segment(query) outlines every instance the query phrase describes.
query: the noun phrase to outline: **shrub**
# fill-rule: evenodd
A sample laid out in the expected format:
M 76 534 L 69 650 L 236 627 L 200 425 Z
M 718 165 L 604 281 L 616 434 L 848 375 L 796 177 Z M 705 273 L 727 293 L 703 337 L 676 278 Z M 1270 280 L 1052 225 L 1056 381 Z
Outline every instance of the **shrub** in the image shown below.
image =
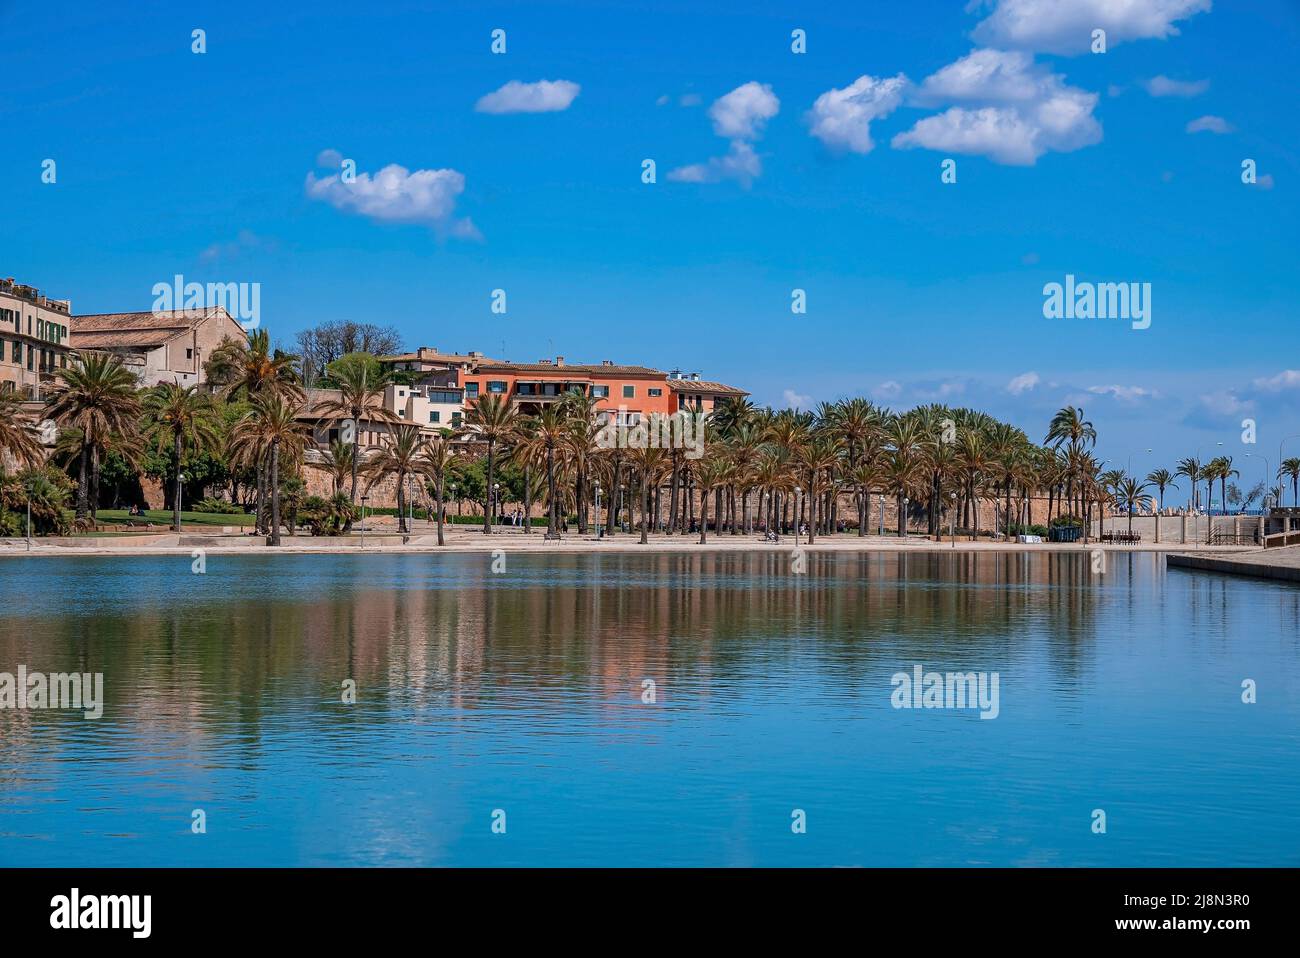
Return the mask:
M 227 501 L 214 498 L 205 498 L 191 505 L 191 510 L 200 513 L 225 514 L 238 514 L 244 511 L 240 506 Z

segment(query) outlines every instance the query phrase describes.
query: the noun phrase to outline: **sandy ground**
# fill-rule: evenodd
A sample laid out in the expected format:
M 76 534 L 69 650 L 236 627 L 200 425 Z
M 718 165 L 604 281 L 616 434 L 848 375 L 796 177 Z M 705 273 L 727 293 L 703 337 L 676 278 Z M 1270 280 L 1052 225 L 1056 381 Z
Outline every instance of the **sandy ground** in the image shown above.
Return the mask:
M 275 550 L 253 535 L 223 534 L 220 529 L 194 527 L 178 535 L 165 530 L 122 537 L 83 537 L 52 540 L 34 539 L 30 551 L 25 539 L 0 539 L 0 556 L 111 556 L 188 554 L 199 548 L 208 554 L 317 554 L 366 552 L 393 553 L 464 552 L 482 553 L 491 551 L 573 553 L 616 552 L 787 552 L 797 547 L 816 552 L 1038 552 L 1042 551 L 1189 552 L 1208 554 L 1232 554 L 1258 551 L 1256 547 L 1228 546 L 1190 546 L 1179 543 L 1141 543 L 1136 545 L 1086 544 L 1026 544 L 988 541 L 944 540 L 937 542 L 916 534 L 904 540 L 890 535 L 860 537 L 853 533 L 817 537 L 811 547 L 803 536 L 798 543 L 788 535 L 775 544 L 755 535 L 709 534 L 707 544 L 698 543 L 698 535 L 680 536 L 651 535 L 649 543 L 642 545 L 637 534 L 620 533 L 601 539 L 572 532 L 557 540 L 547 540 L 540 529 L 528 535 L 514 527 L 498 527 L 492 535 L 484 535 L 480 527 L 446 527 L 446 546 L 437 546 L 436 529 L 418 521 L 406 542 L 392 530 L 377 528 L 363 536 L 357 533 L 347 538 L 283 537 L 283 544 Z

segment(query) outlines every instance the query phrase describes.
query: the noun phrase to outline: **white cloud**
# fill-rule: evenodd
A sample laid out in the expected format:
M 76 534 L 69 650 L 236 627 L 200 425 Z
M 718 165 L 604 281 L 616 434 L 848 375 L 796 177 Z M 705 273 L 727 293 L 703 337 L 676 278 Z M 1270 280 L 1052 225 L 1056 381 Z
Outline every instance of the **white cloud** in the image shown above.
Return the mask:
M 469 219 L 456 219 L 454 214 L 457 197 L 464 191 L 464 175 L 453 169 L 426 169 L 411 171 L 397 164 L 390 164 L 373 175 L 361 171 L 351 182 L 344 182 L 339 173 L 318 179 L 310 172 L 305 180 L 308 197 L 326 202 L 344 212 L 355 213 L 376 221 L 427 224 L 439 231 L 466 238 L 479 238 L 478 231 Z
M 881 383 L 872 390 L 872 395 L 877 398 L 884 399 L 896 399 L 902 394 L 902 387 L 900 383 L 890 380 Z
M 702 104 L 702 97 L 697 93 L 688 93 L 682 95 L 679 100 L 679 105 L 683 107 L 693 107 Z
M 318 168 L 333 169 L 338 168 L 342 165 L 344 158 L 340 152 L 332 148 L 328 148 L 321 151 L 316 158 L 316 164 Z
M 787 407 L 795 409 L 810 409 L 812 405 L 811 396 L 800 394 L 791 389 L 785 389 L 783 392 L 783 400 Z
M 964 104 L 918 121 L 910 130 L 896 135 L 891 142 L 895 148 L 919 147 L 948 152 L 985 155 L 1002 164 L 1033 165 L 1047 151 L 1069 152 L 1101 141 L 1103 129 L 1092 115 L 1099 95 L 1064 84 L 1064 77 L 1034 63 L 1031 55 L 1021 52 L 978 49 L 927 77 L 916 93 L 921 103 L 954 102 Z
M 714 101 L 709 110 L 715 133 L 732 139 L 726 155 L 672 169 L 667 179 L 680 182 L 707 183 L 730 179 L 738 180 L 747 189 L 761 173 L 762 165 L 758 155 L 747 141 L 760 136 L 767 121 L 779 111 L 779 102 L 769 86 L 752 81 L 733 90 Z
M 1005 387 L 1007 392 L 1017 396 L 1036 387 L 1040 381 L 1039 375 L 1036 372 L 1030 371 L 1021 374 L 1010 380 Z
M 661 107 L 666 105 L 670 102 L 670 98 L 667 94 L 663 94 L 656 99 L 656 105 Z
M 1278 392 L 1300 388 L 1300 370 L 1286 369 L 1271 377 L 1254 379 L 1252 385 L 1257 389 L 1267 392 Z
M 833 88 L 818 97 L 808 115 L 812 134 L 832 149 L 844 149 L 861 154 L 869 153 L 875 146 L 870 134 L 870 121 L 886 116 L 898 106 L 908 83 L 907 78 L 900 73 L 893 78 L 878 78 L 864 74 L 846 88 Z
M 1222 135 L 1231 132 L 1233 128 L 1227 121 L 1220 117 L 1211 115 L 1206 115 L 1187 123 L 1186 132 L 1192 134 L 1204 131 Z
M 1210 86 L 1210 80 L 1190 81 L 1179 81 L 1171 79 L 1163 75 L 1157 75 L 1144 83 L 1144 87 L 1152 97 L 1193 97 L 1204 93 Z
M 480 98 L 475 105 L 476 111 L 493 114 L 556 112 L 566 110 L 581 91 L 579 84 L 565 80 L 541 80 L 533 83 L 510 81 L 495 91 Z
M 272 251 L 277 247 L 274 242 L 261 238 L 249 230 L 244 229 L 239 232 L 233 241 L 212 243 L 199 254 L 199 261 L 206 263 L 210 263 L 226 259 L 236 258 L 246 251 Z
M 717 135 L 733 139 L 751 140 L 761 135 L 767 121 L 778 113 L 780 104 L 770 85 L 750 81 L 714 101 L 709 110 L 709 115 L 713 122 L 713 129 Z
M 1108 396 L 1120 401 L 1132 403 L 1147 398 L 1155 398 L 1158 394 L 1154 391 L 1138 386 L 1098 385 L 1088 387 L 1087 391 L 1093 395 Z
M 1162 39 L 1180 34 L 1174 23 L 1211 9 L 1211 0 L 985 0 L 972 5 L 991 7 L 993 12 L 977 25 L 973 33 L 975 40 L 983 45 L 1064 54 L 1086 53 L 1091 49 L 1093 29 L 1105 29 L 1108 49 L 1122 42 L 1141 39 Z
M 690 164 L 672 170 L 667 174 L 669 180 L 681 182 L 706 183 L 718 182 L 725 179 L 735 179 L 747 188 L 761 173 L 761 160 L 750 145 L 740 140 L 734 140 L 725 156 L 711 158 L 703 163 Z

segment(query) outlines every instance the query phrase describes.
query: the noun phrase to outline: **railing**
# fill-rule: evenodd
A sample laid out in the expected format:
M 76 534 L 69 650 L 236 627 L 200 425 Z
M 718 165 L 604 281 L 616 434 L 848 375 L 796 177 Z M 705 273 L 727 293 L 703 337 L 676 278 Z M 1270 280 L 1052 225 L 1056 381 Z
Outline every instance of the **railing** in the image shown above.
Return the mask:
M 1235 533 L 1217 532 L 1210 537 L 1210 545 L 1259 545 L 1259 537 L 1257 532 L 1239 534 Z
M 1263 544 L 1265 548 L 1286 547 L 1284 546 L 1300 545 L 1300 530 L 1287 532 L 1270 535 L 1265 537 Z

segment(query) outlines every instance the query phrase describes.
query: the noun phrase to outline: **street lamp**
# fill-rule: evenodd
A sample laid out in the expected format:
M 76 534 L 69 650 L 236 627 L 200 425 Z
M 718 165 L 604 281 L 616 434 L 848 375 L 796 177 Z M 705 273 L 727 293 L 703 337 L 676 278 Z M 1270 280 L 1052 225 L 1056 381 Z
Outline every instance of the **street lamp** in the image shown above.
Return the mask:
M 361 523 L 360 527 L 361 537 L 361 548 L 365 549 L 366 515 L 366 505 L 369 499 L 368 494 L 361 497 L 362 508 L 361 513 Z
M 450 487 L 453 500 L 455 500 L 457 504 L 457 510 L 458 520 L 461 515 L 461 502 L 456 494 L 457 485 L 453 482 Z
M 180 532 L 180 515 L 183 509 L 183 486 L 186 480 L 186 476 L 183 472 L 178 475 L 177 498 L 177 506 L 178 526 L 177 531 Z
M 879 535 L 883 537 L 884 533 L 884 514 L 885 498 L 882 493 L 879 497 Z
M 497 515 L 500 508 L 500 483 L 493 483 L 493 494 L 491 498 L 492 502 L 492 514 L 490 517 L 490 526 L 496 524 Z
M 802 488 L 798 484 L 795 488 L 794 529 L 796 546 L 798 544 L 801 531 L 800 527 L 802 514 Z
M 601 487 L 598 480 L 595 484 L 595 505 L 597 532 L 597 538 L 601 539 L 603 535 L 602 525 L 601 524 L 600 503 Z
M 949 492 L 952 503 L 952 510 L 950 520 L 950 531 L 951 547 L 955 550 L 955 527 L 956 505 L 957 495 L 955 491 Z
M 900 517 L 900 523 L 901 535 L 905 538 L 907 534 L 909 524 L 908 519 L 908 506 L 911 500 L 905 495 L 902 500 L 903 506 L 903 513 Z

